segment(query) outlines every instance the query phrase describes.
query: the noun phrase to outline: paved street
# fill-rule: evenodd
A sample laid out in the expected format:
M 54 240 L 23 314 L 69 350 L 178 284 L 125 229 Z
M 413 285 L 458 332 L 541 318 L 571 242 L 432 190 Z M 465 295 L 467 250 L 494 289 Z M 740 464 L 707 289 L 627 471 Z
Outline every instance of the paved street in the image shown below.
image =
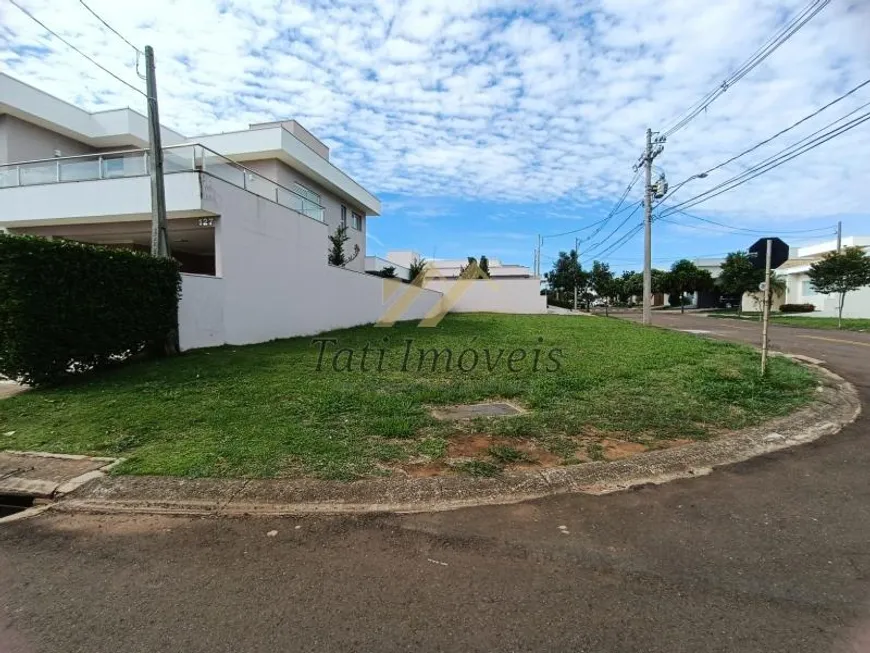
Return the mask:
M 564 496 L 513 506 L 479 508 L 427 515 L 354 518 L 202 519 L 46 515 L 0 527 L 0 653 L 125 651 L 243 652 L 256 651 L 657 651 L 870 652 L 870 450 L 866 415 L 841 433 L 803 447 L 749 461 L 703 477 L 601 497 Z M 865 402 L 870 401 L 870 334 L 772 327 L 773 348 L 819 358 L 858 386 Z M 658 326 L 714 332 L 710 336 L 758 343 L 758 324 L 667 313 L 654 315 Z

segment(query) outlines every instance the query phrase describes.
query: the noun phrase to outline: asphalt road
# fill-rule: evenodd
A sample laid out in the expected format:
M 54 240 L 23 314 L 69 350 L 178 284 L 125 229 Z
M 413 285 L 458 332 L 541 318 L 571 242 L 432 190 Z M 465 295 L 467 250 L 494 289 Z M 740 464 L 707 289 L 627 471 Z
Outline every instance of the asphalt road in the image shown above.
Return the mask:
M 201 519 L 46 515 L 0 527 L 0 653 L 103 651 L 143 652 L 354 651 L 657 651 L 870 652 L 870 453 L 867 416 L 840 433 L 809 445 L 749 461 L 703 477 L 601 497 L 564 496 L 513 506 L 478 508 L 440 514 L 357 518 Z M 772 328 L 774 348 L 818 357 L 859 387 L 865 402 L 870 398 L 870 334 Z M 757 325 L 669 314 L 655 316 L 658 325 L 715 332 L 711 336 L 758 342 Z

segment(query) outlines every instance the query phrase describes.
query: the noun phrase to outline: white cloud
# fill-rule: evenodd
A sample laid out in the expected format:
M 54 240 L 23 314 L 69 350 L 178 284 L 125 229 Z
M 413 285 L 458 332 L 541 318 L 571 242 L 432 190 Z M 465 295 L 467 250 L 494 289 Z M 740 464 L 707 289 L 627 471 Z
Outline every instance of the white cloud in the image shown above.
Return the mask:
M 92 7 L 132 41 L 156 47 L 162 119 L 189 135 L 239 129 L 248 123 L 294 117 L 333 146 L 334 159 L 371 190 L 417 196 L 447 196 L 541 203 L 562 199 L 567 206 L 614 199 L 629 180 L 647 127 L 664 128 L 719 82 L 805 4 L 805 0 L 740 0 L 702 5 L 688 0 L 599 0 L 586 4 L 553 1 L 538 3 L 432 0 L 355 2 L 156 0 L 135 4 L 91 0 Z M 831 3 L 807 26 L 683 130 L 672 136 L 657 163 L 676 182 L 723 160 L 781 129 L 863 80 L 870 57 L 870 4 L 843 0 Z M 809 217 L 865 214 L 870 200 L 870 122 L 788 164 L 701 207 L 749 224 Z M 90 108 L 129 105 L 143 111 L 143 99 L 53 39 L 10 4 L 0 3 L 0 64 L 3 70 L 62 98 Z M 143 86 L 133 70 L 134 53 L 72 0 L 21 0 L 36 16 L 134 85 Z M 870 98 L 870 87 L 745 160 L 760 160 Z M 737 162 L 703 180 L 689 183 L 677 197 L 688 197 L 742 170 Z

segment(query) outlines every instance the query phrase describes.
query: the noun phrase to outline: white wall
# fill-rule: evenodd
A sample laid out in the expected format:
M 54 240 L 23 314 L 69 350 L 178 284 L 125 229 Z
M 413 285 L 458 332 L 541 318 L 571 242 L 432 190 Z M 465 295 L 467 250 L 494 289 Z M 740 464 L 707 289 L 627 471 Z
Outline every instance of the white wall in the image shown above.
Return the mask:
M 182 350 L 222 345 L 226 342 L 224 330 L 224 280 L 220 278 L 182 273 L 182 292 L 179 304 L 179 343 Z
M 763 310 L 764 300 L 764 293 L 759 291 L 754 293 L 744 293 L 742 297 L 742 311 L 747 311 L 751 312 Z M 778 311 L 785 301 L 785 295 L 781 293 L 772 294 L 771 311 Z
M 320 204 L 324 207 L 324 218 L 331 234 L 339 227 L 341 218 L 341 206 L 345 206 L 347 218 L 347 235 L 349 239 L 345 244 L 345 253 L 348 257 L 353 255 L 354 245 L 359 246 L 360 253 L 346 268 L 361 271 L 365 271 L 366 241 L 365 234 L 367 218 L 364 209 L 359 205 L 340 198 L 336 194 L 277 159 L 269 159 L 258 161 L 246 161 L 244 165 L 285 187 L 295 191 L 296 182 L 321 196 Z M 356 212 L 363 216 L 362 230 L 353 229 L 352 212 Z
M 479 280 L 447 280 L 427 279 L 425 286 L 426 288 L 442 292 L 451 312 L 487 312 L 529 314 L 546 313 L 546 297 L 540 294 L 540 280 L 533 279 L 501 279 Z
M 203 176 L 204 207 L 220 215 L 215 226 L 218 287 L 200 283 L 201 277 L 185 276 L 180 314 L 182 349 L 221 344 L 248 344 L 288 337 L 310 335 L 330 330 L 372 323 L 379 319 L 401 293 L 395 293 L 386 299 L 385 287 L 396 282 L 349 270 L 329 266 L 327 262 L 327 226 L 221 180 Z M 398 319 L 421 319 L 442 300 L 439 292 L 417 289 L 414 300 Z M 214 322 L 218 313 L 214 305 L 222 291 L 222 331 Z M 208 316 L 196 322 L 190 315 L 199 308 L 208 312 Z M 401 290 L 410 289 L 409 285 L 401 283 Z
M 802 315 L 828 317 L 835 317 L 837 313 L 838 295 L 825 295 L 817 293 L 810 288 L 806 288 L 809 277 L 806 273 L 787 274 L 787 303 L 806 303 L 813 304 L 816 309 L 813 313 Z M 843 317 L 856 318 L 870 318 L 870 286 L 868 286 L 847 294 L 844 306 Z
M 142 219 L 151 216 L 151 196 L 150 179 L 146 176 L 112 179 L 52 183 L 0 189 L 2 204 L 0 212 L 0 224 L 16 226 L 45 224 L 50 220 L 62 220 L 83 219 L 87 221 L 130 219 Z M 169 213 L 182 212 L 201 215 L 202 201 L 200 195 L 199 172 L 181 172 L 165 175 L 165 186 L 167 209 Z

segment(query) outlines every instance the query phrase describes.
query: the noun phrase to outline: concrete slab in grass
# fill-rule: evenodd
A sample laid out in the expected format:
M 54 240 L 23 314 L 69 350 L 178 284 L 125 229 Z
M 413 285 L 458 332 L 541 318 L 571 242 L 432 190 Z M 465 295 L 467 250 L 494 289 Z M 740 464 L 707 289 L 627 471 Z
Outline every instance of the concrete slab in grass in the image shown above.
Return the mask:
M 507 402 L 493 402 L 491 403 L 482 403 L 435 407 L 431 411 L 432 415 L 437 419 L 442 420 L 451 420 L 470 419 L 478 417 L 502 417 L 520 414 L 525 411 Z

